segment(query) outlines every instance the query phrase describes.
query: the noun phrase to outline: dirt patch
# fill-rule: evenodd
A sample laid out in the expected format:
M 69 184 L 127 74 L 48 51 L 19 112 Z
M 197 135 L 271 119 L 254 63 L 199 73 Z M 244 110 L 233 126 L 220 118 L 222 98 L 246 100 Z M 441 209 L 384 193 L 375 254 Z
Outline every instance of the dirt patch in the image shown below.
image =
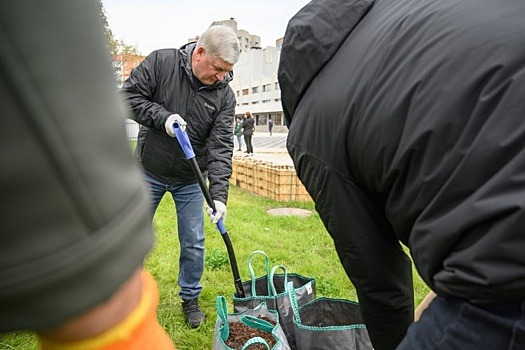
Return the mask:
M 276 209 L 271 209 L 267 211 L 268 214 L 274 216 L 297 216 L 306 217 L 312 214 L 312 212 L 308 210 L 304 209 L 294 208 L 274 208 Z
M 229 322 L 229 336 L 225 343 L 229 347 L 236 350 L 240 350 L 245 344 L 249 339 L 256 337 L 260 337 L 264 339 L 268 344 L 272 348 L 276 343 L 275 339 L 271 333 L 248 326 L 240 322 Z M 267 350 L 266 346 L 263 344 L 255 344 L 249 347 L 250 350 Z M 270 323 L 275 326 L 276 322 L 266 317 L 259 317 L 262 319 Z

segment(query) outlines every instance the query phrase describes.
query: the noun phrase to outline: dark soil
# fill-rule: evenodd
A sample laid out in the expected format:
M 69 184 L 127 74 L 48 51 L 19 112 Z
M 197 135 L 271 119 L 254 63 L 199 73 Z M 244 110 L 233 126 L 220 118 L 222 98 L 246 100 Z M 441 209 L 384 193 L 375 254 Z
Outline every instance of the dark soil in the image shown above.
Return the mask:
M 254 337 L 260 337 L 264 339 L 272 349 L 276 342 L 271 333 L 261 330 L 244 325 L 242 322 L 229 322 L 229 328 L 230 332 L 229 337 L 225 342 L 227 346 L 233 349 L 238 350 L 242 349 L 242 348 L 248 340 Z M 265 345 L 261 344 L 254 344 L 247 349 L 252 350 L 266 350 Z M 259 317 L 275 326 L 276 322 L 266 317 Z

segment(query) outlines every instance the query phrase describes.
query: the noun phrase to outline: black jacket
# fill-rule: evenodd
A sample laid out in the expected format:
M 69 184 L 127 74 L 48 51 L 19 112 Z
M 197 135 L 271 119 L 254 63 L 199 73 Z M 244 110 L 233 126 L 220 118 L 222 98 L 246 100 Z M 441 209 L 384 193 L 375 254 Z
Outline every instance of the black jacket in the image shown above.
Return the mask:
M 136 153 L 146 173 L 167 183 L 185 183 L 197 181 L 190 164 L 187 160 L 177 140 L 165 133 L 165 122 L 171 114 L 179 114 L 188 124 L 186 129 L 196 156 L 197 161 L 204 174 L 208 173 L 212 198 L 226 204 L 228 192 L 228 182 L 232 172 L 233 137 L 231 133 L 236 101 L 233 91 L 228 84 L 233 78 L 233 73 L 228 74 L 224 80 L 210 86 L 203 85 L 194 78 L 191 68 L 191 55 L 195 47 L 195 42 L 176 49 L 165 49 L 152 52 L 131 74 L 123 84 L 122 91 L 132 110 L 132 119 L 141 124 Z
M 288 148 L 300 178 L 315 201 L 322 220 L 333 238 L 342 263 L 357 290 L 362 312 L 376 349 L 392 349 L 403 336 L 413 316 L 413 297 L 410 261 L 403 252 L 399 240 L 409 248 L 418 272 L 429 286 L 440 295 L 467 299 L 475 303 L 499 302 L 525 299 L 525 3 L 513 1 L 467 0 L 360 0 L 353 1 L 314 0 L 290 20 L 284 40 L 278 74 L 285 116 L 289 125 Z
M 247 118 L 243 121 L 242 125 L 243 129 L 243 135 L 244 135 L 248 136 L 253 135 L 255 127 L 255 121 L 253 117 L 251 118 Z

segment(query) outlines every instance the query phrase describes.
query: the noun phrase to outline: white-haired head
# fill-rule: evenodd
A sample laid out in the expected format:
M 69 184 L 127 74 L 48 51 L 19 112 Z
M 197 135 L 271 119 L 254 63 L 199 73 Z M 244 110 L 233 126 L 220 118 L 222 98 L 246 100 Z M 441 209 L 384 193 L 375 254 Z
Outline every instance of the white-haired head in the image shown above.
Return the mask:
M 240 45 L 236 35 L 233 29 L 225 25 L 213 25 L 208 28 L 199 38 L 196 45 L 204 47 L 207 53 L 212 56 L 219 58 L 227 63 L 234 64 L 238 61 L 240 53 Z

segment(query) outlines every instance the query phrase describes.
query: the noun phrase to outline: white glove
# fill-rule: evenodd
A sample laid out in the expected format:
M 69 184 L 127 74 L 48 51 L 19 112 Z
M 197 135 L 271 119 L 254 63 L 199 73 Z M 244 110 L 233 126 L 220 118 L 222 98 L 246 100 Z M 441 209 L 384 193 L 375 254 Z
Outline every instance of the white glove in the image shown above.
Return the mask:
M 186 122 L 180 115 L 176 114 L 171 114 L 168 118 L 165 123 L 165 129 L 168 135 L 175 138 L 175 134 L 173 129 L 173 125 L 178 122 L 180 129 L 184 132 L 186 128 L 187 123 Z
M 226 205 L 220 201 L 214 200 L 216 211 L 217 212 L 213 213 L 213 209 L 211 207 L 207 206 L 207 213 L 210 217 L 210 219 L 215 225 L 222 217 L 223 221 L 225 221 L 226 215 Z

